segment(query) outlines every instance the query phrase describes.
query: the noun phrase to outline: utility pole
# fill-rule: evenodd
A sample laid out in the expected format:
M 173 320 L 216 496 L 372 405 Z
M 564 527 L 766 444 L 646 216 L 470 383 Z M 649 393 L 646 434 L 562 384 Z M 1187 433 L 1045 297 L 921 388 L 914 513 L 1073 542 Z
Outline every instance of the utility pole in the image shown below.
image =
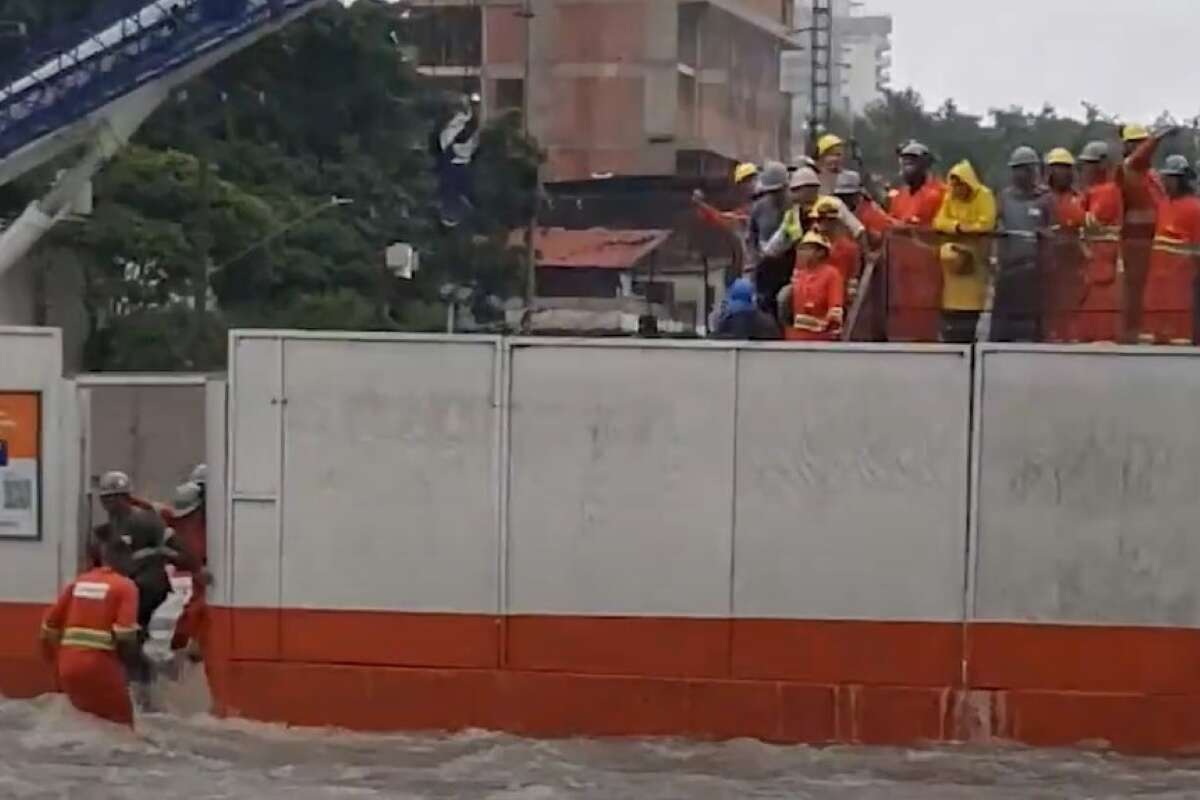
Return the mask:
M 526 239 L 526 253 L 525 312 L 523 316 L 523 327 L 531 326 L 534 300 L 536 294 L 537 260 L 535 238 L 538 226 L 538 209 L 541 192 L 541 168 L 539 159 L 535 184 L 533 201 Z M 535 13 L 532 0 L 524 0 L 521 11 L 516 14 L 525 20 L 525 56 L 523 90 L 522 132 L 526 140 L 530 138 L 533 94 L 532 88 L 533 76 L 533 41 Z
M 827 130 L 831 121 L 833 65 L 832 53 L 833 45 L 833 17 L 832 0 L 812 0 L 810 33 L 810 61 L 811 67 L 810 84 L 809 153 L 815 153 L 817 141 L 823 130 Z
M 189 102 L 194 155 L 197 160 L 197 190 L 199 201 L 193 237 L 196 252 L 192 285 L 193 324 L 192 339 L 192 369 L 202 369 L 205 331 L 207 326 L 207 302 L 212 238 L 211 229 L 211 167 L 202 125 L 195 114 L 195 104 L 185 94 L 185 102 Z

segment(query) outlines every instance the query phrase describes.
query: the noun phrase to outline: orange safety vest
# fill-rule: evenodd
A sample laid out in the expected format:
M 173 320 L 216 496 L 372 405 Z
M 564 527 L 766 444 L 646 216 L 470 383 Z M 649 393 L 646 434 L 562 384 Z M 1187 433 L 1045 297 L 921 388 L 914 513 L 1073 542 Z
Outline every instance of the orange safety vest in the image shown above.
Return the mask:
M 845 289 L 841 272 L 828 261 L 812 268 L 798 268 L 794 270 L 791 283 L 792 295 L 792 325 L 785 329 L 785 338 L 794 341 L 836 341 L 839 337 L 844 314 Z
M 861 265 L 861 249 L 855 240 L 848 235 L 841 234 L 833 237 L 830 263 L 834 265 L 842 275 L 843 285 L 847 285 L 852 280 L 856 280 L 859 276 Z
M 1191 343 L 1194 334 L 1192 321 L 1193 293 L 1197 248 L 1200 244 L 1200 198 L 1190 194 L 1182 197 L 1164 200 L 1158 208 L 1154 243 L 1143 298 L 1143 330 L 1160 343 Z

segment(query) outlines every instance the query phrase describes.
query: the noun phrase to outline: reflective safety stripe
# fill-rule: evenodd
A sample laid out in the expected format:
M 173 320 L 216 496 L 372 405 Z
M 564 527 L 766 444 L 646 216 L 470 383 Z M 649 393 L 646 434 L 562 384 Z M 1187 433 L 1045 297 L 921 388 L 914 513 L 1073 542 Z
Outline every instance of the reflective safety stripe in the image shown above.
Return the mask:
M 71 646 L 86 649 L 109 651 L 114 649 L 114 639 L 111 632 L 88 628 L 66 628 L 61 641 L 62 646 Z
M 820 318 L 804 314 L 794 314 L 793 327 L 797 329 L 815 332 L 822 332 L 826 329 L 825 321 Z
M 75 585 L 72 593 L 74 597 L 82 599 L 95 600 L 104 600 L 109 590 L 109 584 L 101 582 L 78 581 Z
M 1183 241 L 1165 237 L 1156 237 L 1153 241 L 1153 246 L 1155 250 L 1181 255 L 1195 255 L 1200 254 L 1200 248 L 1196 245 L 1187 243 Z

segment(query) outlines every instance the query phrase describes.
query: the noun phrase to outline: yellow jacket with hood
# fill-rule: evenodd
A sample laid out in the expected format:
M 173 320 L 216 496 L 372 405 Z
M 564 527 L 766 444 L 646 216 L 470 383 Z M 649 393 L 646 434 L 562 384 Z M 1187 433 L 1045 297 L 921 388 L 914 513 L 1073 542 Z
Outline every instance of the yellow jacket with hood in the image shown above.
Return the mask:
M 988 263 L 992 240 L 986 237 L 970 236 L 956 242 L 947 242 L 941 246 L 941 260 L 943 275 L 942 309 L 954 311 L 981 311 L 985 308 L 988 280 Z M 997 219 L 997 210 L 995 198 L 991 190 L 983 185 L 969 161 L 963 159 L 949 171 L 948 177 L 959 179 L 972 190 L 970 200 L 959 200 L 952 190 L 947 191 L 933 224 L 938 232 L 946 234 L 980 234 L 995 231 Z

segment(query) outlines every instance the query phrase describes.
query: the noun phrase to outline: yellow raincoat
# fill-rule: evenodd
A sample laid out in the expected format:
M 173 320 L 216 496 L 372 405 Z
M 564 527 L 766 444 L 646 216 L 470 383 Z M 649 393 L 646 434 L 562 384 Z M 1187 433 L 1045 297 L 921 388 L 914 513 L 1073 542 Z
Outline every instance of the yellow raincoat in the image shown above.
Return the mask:
M 940 253 L 943 273 L 942 308 L 948 311 L 982 311 L 985 307 L 988 282 L 988 262 L 992 241 L 989 237 L 967 236 L 960 240 L 942 244 Z M 971 199 L 965 201 L 959 200 L 951 189 L 947 191 L 933 224 L 937 231 L 947 234 L 980 234 L 994 231 L 997 219 L 996 201 L 990 189 L 982 184 L 969 161 L 963 159 L 949 171 L 948 178 L 956 177 L 972 189 Z

